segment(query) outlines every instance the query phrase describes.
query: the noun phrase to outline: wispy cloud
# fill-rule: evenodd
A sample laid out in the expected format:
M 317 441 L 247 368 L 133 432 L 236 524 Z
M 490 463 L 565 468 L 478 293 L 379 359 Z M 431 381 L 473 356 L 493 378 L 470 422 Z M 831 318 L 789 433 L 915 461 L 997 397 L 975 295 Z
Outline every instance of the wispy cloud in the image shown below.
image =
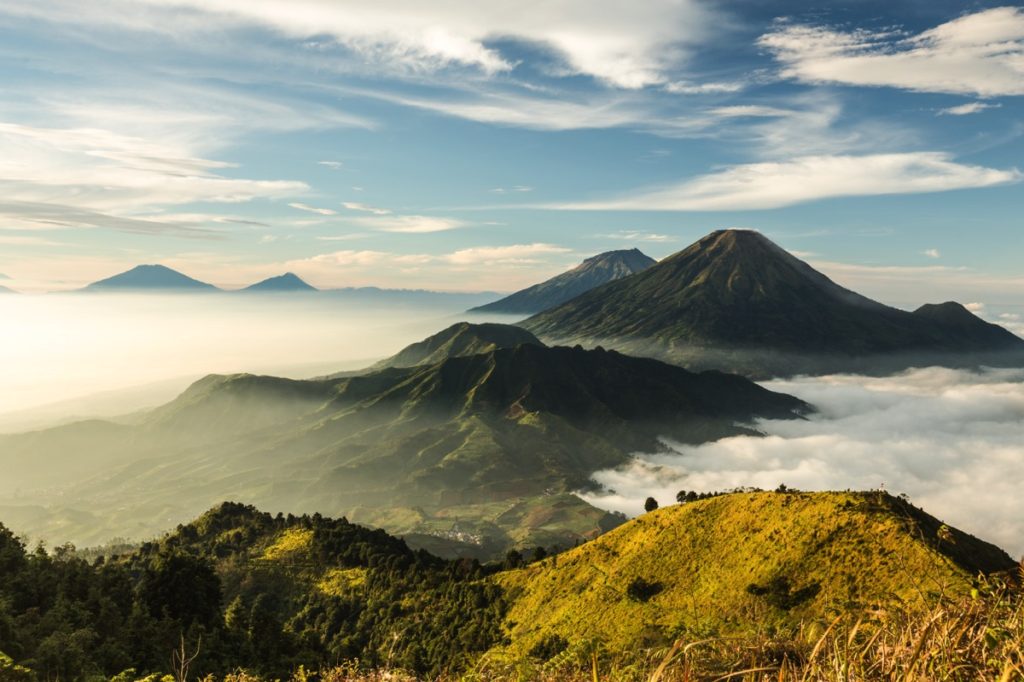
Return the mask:
M 537 243 L 470 247 L 443 253 L 400 253 L 375 250 L 340 250 L 285 262 L 276 267 L 296 272 L 313 280 L 334 286 L 364 284 L 423 287 L 454 290 L 513 289 L 547 278 L 565 269 L 564 256 L 573 253 L 571 249 L 551 243 Z
M 519 193 L 527 193 L 533 191 L 533 187 L 522 185 L 516 185 L 507 188 L 505 187 L 496 187 L 489 190 L 492 193 L 498 194 Z
M 317 207 L 299 202 L 292 202 L 287 205 L 298 210 L 325 216 L 332 216 L 338 213 L 332 209 Z
M 875 32 L 865 30 L 840 31 L 825 27 L 783 23 L 759 39 L 759 44 L 773 53 L 783 66 L 782 76 L 810 83 L 835 83 L 858 86 L 883 86 L 923 92 L 966 94 L 987 97 L 1024 94 L 1024 10 L 1016 7 L 1001 7 L 968 14 L 918 34 L 909 36 L 890 30 Z
M 667 92 L 675 94 L 695 95 L 712 94 L 733 93 L 738 92 L 744 89 L 745 84 L 741 82 L 716 82 L 712 81 L 708 82 L 676 81 L 664 84 L 663 89 Z
M 0 234 L 0 244 L 8 245 L 27 246 L 66 246 L 67 243 L 33 235 L 16 235 Z M 0 274 L 0 280 L 10 279 Z
M 323 160 L 317 162 L 318 165 L 324 166 L 333 170 L 339 170 L 343 167 L 343 163 L 339 161 Z
M 411 215 L 395 215 L 391 215 L 355 218 L 350 221 L 361 226 L 387 232 L 413 234 L 420 234 L 440 232 L 466 227 L 471 224 L 463 220 L 452 218 L 433 216 Z
M 653 0 L 640 4 L 619 0 L 602 3 L 599 11 L 583 0 L 555 0 L 524 10 L 522 5 L 504 0 L 483 4 L 466 0 L 447 0 L 427 4 L 405 0 L 386 0 L 370 4 L 349 0 L 270 0 L 259 4 L 237 0 L 145 0 L 102 13 L 106 21 L 120 21 L 129 28 L 190 33 L 254 26 L 269 28 L 288 38 L 309 41 L 311 49 L 319 49 L 328 38 L 328 48 L 340 46 L 365 63 L 402 72 L 422 73 L 453 67 L 470 67 L 486 75 L 513 71 L 518 61 L 495 45 L 497 37 L 543 47 L 557 66 L 551 70 L 569 75 L 586 75 L 620 88 L 639 88 L 668 81 L 667 73 L 684 61 L 690 48 L 714 35 L 714 12 L 693 0 Z M 99 20 L 98 12 L 60 12 L 60 4 L 47 12 L 33 9 L 28 3 L 16 3 L 20 11 L 51 19 L 57 13 L 67 20 Z
M 384 232 L 419 234 L 441 232 L 465 227 L 471 224 L 463 220 L 448 217 L 401 214 L 397 214 L 390 209 L 379 207 L 357 202 L 342 202 L 344 207 L 352 211 L 372 214 L 368 216 L 350 218 L 349 222 L 368 228 Z
M 477 247 L 462 249 L 441 257 L 440 260 L 456 265 L 479 265 L 524 264 L 536 263 L 539 256 L 570 253 L 571 249 L 547 243 L 533 243 L 529 244 L 489 247 Z
M 493 90 L 451 91 L 434 93 L 429 97 L 388 91 L 345 88 L 348 92 L 401 105 L 430 111 L 444 115 L 483 123 L 545 131 L 555 131 L 625 127 L 651 127 L 655 124 L 668 128 L 675 127 L 673 122 L 659 122 L 657 113 L 647 104 L 635 96 L 627 96 L 615 93 L 561 94 L 557 96 Z
M 676 241 L 676 237 L 668 235 L 649 232 L 628 230 L 624 230 L 617 232 L 597 235 L 598 237 L 635 242 L 645 242 L 662 243 Z
M 315 237 L 317 241 L 350 241 L 365 238 L 370 235 L 366 233 L 349 233 L 347 234 L 325 235 Z
M 1000 107 L 1000 104 L 996 104 L 981 102 L 971 102 L 964 104 L 942 109 L 937 112 L 937 115 L 964 116 L 979 113 L 986 110 Z
M 343 202 L 342 206 L 347 209 L 355 211 L 370 213 L 378 216 L 388 215 L 392 213 L 391 209 L 382 208 L 368 205 L 363 203 L 355 202 Z
M 772 209 L 832 197 L 937 192 L 997 185 L 1019 181 L 1022 175 L 1016 170 L 1002 170 L 956 163 L 948 154 L 933 152 L 896 154 L 811 156 L 780 162 L 745 164 L 684 181 L 674 186 L 640 192 L 618 199 L 560 205 L 553 208 L 581 210 L 633 210 L 706 211 Z
M 305 192 L 309 188 L 304 182 L 285 180 L 258 180 L 225 176 L 218 172 L 231 164 L 200 157 L 185 143 L 125 135 L 99 128 L 52 128 L 0 122 L 0 190 L 4 197 L 0 212 L 7 219 L 6 226 L 27 229 L 46 227 L 99 227 L 143 232 L 166 231 L 174 226 L 164 223 L 158 230 L 152 225 L 162 221 L 140 218 L 140 214 L 155 213 L 164 207 L 202 202 L 215 203 L 239 203 L 261 198 L 278 198 Z
M 941 254 L 939 250 L 934 248 L 929 248 L 922 252 L 922 254 L 930 258 L 936 259 L 941 258 Z

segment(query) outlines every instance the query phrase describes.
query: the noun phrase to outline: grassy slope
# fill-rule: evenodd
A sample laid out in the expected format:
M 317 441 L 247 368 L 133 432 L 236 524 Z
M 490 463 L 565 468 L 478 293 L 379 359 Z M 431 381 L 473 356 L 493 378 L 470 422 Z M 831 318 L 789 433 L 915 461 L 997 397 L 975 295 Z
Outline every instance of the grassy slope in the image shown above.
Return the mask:
M 753 626 L 767 630 L 803 619 L 824 619 L 837 610 L 893 600 L 916 603 L 935 593 L 961 593 L 968 590 L 976 570 L 1005 570 L 1015 563 L 1003 551 L 953 529 L 943 542 L 938 539 L 941 523 L 897 499 L 875 493 L 740 493 L 664 508 L 648 514 L 570 552 L 495 578 L 508 590 L 513 605 L 510 612 L 511 651 L 521 653 L 554 633 L 571 642 L 596 637 L 611 651 L 624 651 L 647 642 L 669 639 L 679 635 L 744 634 Z M 786 577 L 794 591 L 818 584 L 820 592 L 788 610 L 769 605 L 769 599 L 748 593 L 748 585 L 766 586 L 775 578 Z M 637 578 L 662 585 L 662 591 L 643 603 L 626 597 L 627 586 Z

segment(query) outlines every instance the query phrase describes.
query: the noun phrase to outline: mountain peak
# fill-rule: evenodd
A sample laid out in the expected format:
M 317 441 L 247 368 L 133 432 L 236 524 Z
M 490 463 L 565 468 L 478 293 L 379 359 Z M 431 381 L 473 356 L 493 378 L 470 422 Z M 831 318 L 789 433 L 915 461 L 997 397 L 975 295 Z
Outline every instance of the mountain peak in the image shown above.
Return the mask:
M 846 289 L 753 229 L 729 229 L 712 232 L 688 247 L 631 277 L 608 283 L 525 321 L 522 325 L 547 341 L 600 343 L 622 349 L 705 366 L 713 365 L 757 375 L 790 371 L 797 359 L 804 364 L 801 371 L 837 370 L 842 359 L 884 353 L 954 353 L 1001 352 L 1024 349 L 1024 343 L 1008 332 L 978 319 L 957 304 L 926 308 L 914 314 L 886 306 Z M 821 363 L 808 365 L 811 356 L 829 356 Z
M 511 325 L 492 323 L 479 323 L 459 322 L 421 341 L 408 346 L 392 357 L 378 363 L 373 368 L 396 367 L 409 367 L 436 364 L 451 358 L 487 353 L 502 348 L 512 348 L 522 345 L 545 345 L 531 333 L 524 329 Z
M 166 266 L 158 264 L 143 264 L 134 267 L 127 271 L 93 283 L 85 287 L 85 291 L 110 291 L 114 290 L 129 291 L 159 290 L 196 291 L 212 291 L 218 289 L 212 285 L 192 278 Z
M 292 272 L 287 272 L 283 274 L 268 278 L 247 287 L 242 291 L 252 292 L 318 291 L 317 289 Z
M 599 286 L 643 271 L 657 262 L 634 247 L 633 249 L 608 251 L 588 258 L 574 268 L 553 278 L 510 295 L 496 302 L 474 308 L 469 312 L 486 313 L 531 314 L 557 306 Z

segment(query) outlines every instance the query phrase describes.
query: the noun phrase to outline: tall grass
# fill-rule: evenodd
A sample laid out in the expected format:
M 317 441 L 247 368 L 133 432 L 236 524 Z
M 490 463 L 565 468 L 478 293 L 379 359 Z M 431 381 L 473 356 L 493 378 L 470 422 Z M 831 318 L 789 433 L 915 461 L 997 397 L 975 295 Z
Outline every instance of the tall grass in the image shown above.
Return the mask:
M 877 610 L 843 613 L 827 624 L 809 623 L 784 636 L 715 637 L 690 641 L 679 640 L 667 647 L 610 655 L 597 640 L 583 640 L 571 643 L 566 649 L 544 662 L 527 658 L 514 660 L 484 657 L 473 671 L 442 678 L 435 682 L 516 682 L 532 680 L 543 682 L 821 682 L 922 682 L 927 681 L 1024 682 L 1024 598 L 1020 579 L 984 581 L 969 597 L 943 598 L 926 608 Z M 402 670 L 367 669 L 355 661 L 313 673 L 300 667 L 289 682 L 414 682 L 417 677 Z M 223 678 L 223 682 L 271 682 L 241 669 Z M 222 682 L 210 676 L 201 682 Z

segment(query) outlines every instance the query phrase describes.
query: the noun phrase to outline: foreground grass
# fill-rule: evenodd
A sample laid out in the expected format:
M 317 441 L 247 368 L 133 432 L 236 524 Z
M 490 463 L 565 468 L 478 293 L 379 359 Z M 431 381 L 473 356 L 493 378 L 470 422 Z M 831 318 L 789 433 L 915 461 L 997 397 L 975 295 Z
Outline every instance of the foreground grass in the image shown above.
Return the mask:
M 822 629 L 816 624 L 802 626 L 785 637 L 710 638 L 691 641 L 679 640 L 670 647 L 636 651 L 629 656 L 608 656 L 598 641 L 565 642 L 566 647 L 543 662 L 536 657 L 508 661 L 484 657 L 472 672 L 442 680 L 517 682 L 525 679 L 546 682 L 579 682 L 601 680 L 629 682 L 714 682 L 732 680 L 751 682 L 813 682 L 822 681 L 867 682 L 910 682 L 938 680 L 1011 682 L 1024 680 L 1024 599 L 1016 576 L 1008 580 L 990 580 L 971 596 L 946 599 L 926 609 L 877 611 L 840 615 Z M 313 673 L 301 668 L 292 675 L 291 682 L 410 682 L 418 678 L 399 670 L 365 670 L 356 661 Z M 208 676 L 203 682 L 271 682 L 254 674 L 239 670 L 220 680 Z M 174 676 L 153 676 L 147 682 L 175 682 Z
M 790 637 L 712 638 L 694 641 L 678 641 L 669 649 L 647 651 L 637 660 L 630 662 L 603 659 L 597 644 L 571 647 L 543 664 L 523 663 L 479 670 L 478 679 L 594 680 L 646 680 L 650 682 L 739 680 L 750 681 L 847 681 L 990 680 L 1004 682 L 1024 680 L 1024 599 L 1017 589 L 990 585 L 974 596 L 947 601 L 915 612 L 896 611 L 838 615 L 822 632 L 813 626 L 802 627 Z

